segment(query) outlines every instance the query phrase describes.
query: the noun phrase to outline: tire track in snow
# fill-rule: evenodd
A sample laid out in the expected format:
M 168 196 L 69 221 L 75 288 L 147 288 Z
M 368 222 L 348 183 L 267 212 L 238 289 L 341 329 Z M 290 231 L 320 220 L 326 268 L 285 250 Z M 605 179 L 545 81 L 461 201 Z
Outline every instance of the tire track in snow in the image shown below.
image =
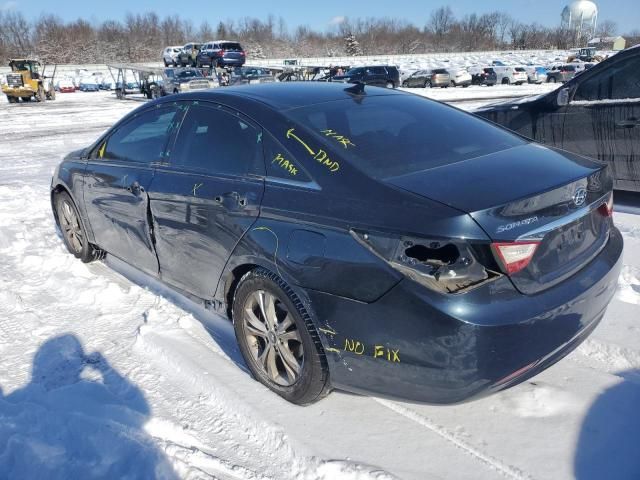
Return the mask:
M 503 476 L 515 480 L 534 480 L 533 476 L 516 467 L 506 464 L 499 460 L 482 451 L 465 441 L 461 439 L 452 432 L 425 416 L 395 402 L 375 397 L 375 401 L 396 413 L 403 416 L 408 419 L 413 421 L 431 431 L 441 437 L 477 460 Z

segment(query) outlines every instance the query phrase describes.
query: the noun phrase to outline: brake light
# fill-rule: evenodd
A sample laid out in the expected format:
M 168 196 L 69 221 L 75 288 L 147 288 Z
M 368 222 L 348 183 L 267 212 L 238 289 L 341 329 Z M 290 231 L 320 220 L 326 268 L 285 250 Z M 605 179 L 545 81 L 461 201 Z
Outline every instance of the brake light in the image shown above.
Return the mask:
M 609 197 L 607 201 L 598 208 L 598 210 L 603 216 L 608 217 L 612 217 L 613 213 L 613 192 Z
M 509 275 L 515 274 L 528 266 L 540 243 L 539 241 L 529 241 L 517 242 L 496 242 L 492 243 L 492 247 L 503 267 Z
M 221 57 L 224 56 L 225 52 L 224 50 L 221 50 L 217 52 L 216 55 Z
M 243 51 L 241 51 L 240 54 L 241 56 L 245 56 L 245 52 Z

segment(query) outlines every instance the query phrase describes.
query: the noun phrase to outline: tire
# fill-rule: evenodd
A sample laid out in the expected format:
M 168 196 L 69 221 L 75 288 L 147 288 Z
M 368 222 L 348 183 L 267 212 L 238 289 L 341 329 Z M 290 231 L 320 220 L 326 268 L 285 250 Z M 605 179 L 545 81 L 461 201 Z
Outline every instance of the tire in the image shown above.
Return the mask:
M 164 65 L 165 67 L 169 67 L 169 62 L 166 61 L 166 59 L 162 60 L 164 61 Z
M 549 77 L 547 80 L 548 83 L 556 83 L 556 78 L 554 77 Z
M 174 89 L 173 94 L 178 94 L 179 93 L 178 89 Z
M 393 82 L 387 82 L 386 84 L 386 88 L 391 89 L 395 88 L 394 87 L 394 86 Z
M 101 252 L 88 242 L 85 229 L 75 204 L 68 193 L 63 191 L 55 194 L 54 201 L 57 224 L 61 231 L 64 243 L 68 251 L 83 262 L 88 263 L 93 261 L 101 257 Z
M 507 78 L 503 78 L 501 83 L 503 84 L 501 85 L 510 85 L 510 80 Z
M 431 82 L 428 80 L 427 79 L 424 83 L 424 88 L 431 88 Z
M 7 99 L 8 103 L 17 103 L 17 99 L 18 98 L 14 97 L 7 95 Z
M 450 83 L 450 86 L 454 88 L 457 86 L 455 82 L 455 81 L 452 80 Z
M 262 268 L 257 268 L 249 272 L 242 277 L 235 292 L 232 309 L 236 338 L 242 354 L 255 379 L 288 401 L 300 405 L 306 405 L 317 401 L 329 392 L 329 380 L 328 369 L 321 342 L 309 315 L 300 300 L 290 287 L 276 275 Z
M 32 98 L 33 97 L 22 97 L 23 102 L 31 102 Z

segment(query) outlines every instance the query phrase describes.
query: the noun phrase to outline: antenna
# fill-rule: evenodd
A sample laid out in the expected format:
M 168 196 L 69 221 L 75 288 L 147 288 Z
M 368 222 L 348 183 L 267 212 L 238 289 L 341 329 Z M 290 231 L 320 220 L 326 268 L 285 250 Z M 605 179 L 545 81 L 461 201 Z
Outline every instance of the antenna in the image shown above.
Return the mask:
M 364 95 L 365 93 L 365 83 L 361 81 L 355 81 L 353 85 L 353 86 L 344 89 L 344 91 L 350 94 L 357 95 Z

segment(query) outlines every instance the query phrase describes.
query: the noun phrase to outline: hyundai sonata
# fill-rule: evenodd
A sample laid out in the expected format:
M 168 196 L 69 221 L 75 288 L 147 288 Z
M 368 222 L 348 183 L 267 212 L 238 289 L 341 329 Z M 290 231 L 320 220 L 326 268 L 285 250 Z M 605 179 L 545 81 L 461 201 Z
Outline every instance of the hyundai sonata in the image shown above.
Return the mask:
M 54 214 L 67 249 L 85 263 L 111 254 L 232 319 L 243 358 L 256 379 L 288 400 L 302 405 L 317 400 L 333 388 L 432 403 L 454 403 L 506 388 L 545 369 L 576 347 L 597 326 L 613 294 L 621 264 L 622 238 L 612 221 L 612 181 L 608 168 L 577 155 L 543 147 L 460 110 L 412 94 L 357 84 L 299 82 L 243 86 L 181 94 L 149 102 L 129 114 L 87 148 L 69 154 L 54 173 L 51 194 Z

